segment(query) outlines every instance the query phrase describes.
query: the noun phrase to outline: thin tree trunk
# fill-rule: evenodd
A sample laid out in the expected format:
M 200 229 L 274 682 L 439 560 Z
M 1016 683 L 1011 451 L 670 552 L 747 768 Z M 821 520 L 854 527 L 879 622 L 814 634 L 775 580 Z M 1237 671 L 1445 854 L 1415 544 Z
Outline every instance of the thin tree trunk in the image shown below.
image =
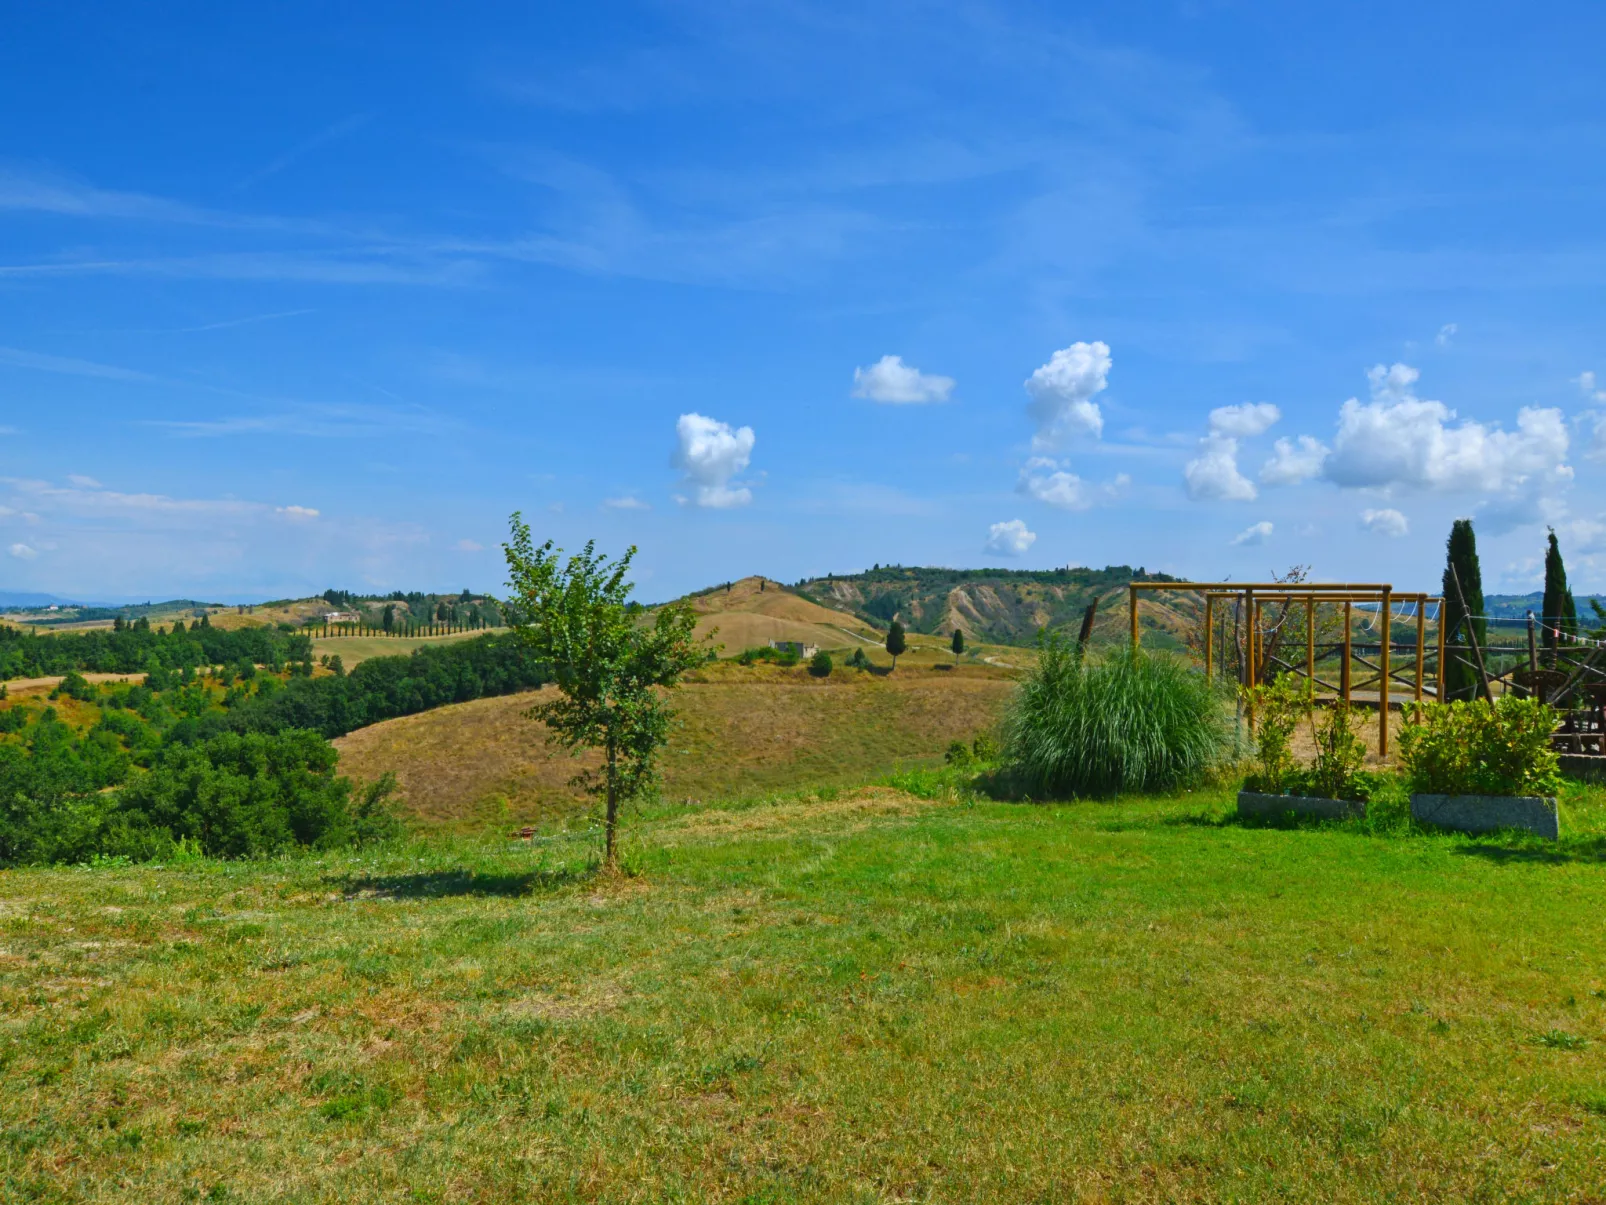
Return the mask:
M 614 744 L 610 738 L 607 748 L 607 791 L 605 829 L 605 863 L 610 867 L 615 865 L 616 851 L 615 844 L 617 820 L 617 787 L 616 752 Z

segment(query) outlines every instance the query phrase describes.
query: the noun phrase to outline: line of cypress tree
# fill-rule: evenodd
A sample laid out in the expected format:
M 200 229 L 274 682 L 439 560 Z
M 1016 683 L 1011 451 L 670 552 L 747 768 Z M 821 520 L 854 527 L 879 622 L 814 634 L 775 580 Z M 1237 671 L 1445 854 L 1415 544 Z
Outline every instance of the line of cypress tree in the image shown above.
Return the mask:
M 1471 700 L 1477 697 L 1476 669 L 1471 664 L 1470 646 L 1467 640 L 1468 615 L 1472 616 L 1470 627 L 1481 647 L 1485 647 L 1487 626 L 1484 618 L 1484 603 L 1480 569 L 1472 521 L 1468 519 L 1456 519 L 1447 542 L 1447 563 L 1442 582 L 1443 607 L 1440 620 L 1449 636 L 1446 641 L 1446 662 L 1443 675 L 1446 700 Z M 1457 578 L 1468 609 L 1464 612 L 1454 586 Z

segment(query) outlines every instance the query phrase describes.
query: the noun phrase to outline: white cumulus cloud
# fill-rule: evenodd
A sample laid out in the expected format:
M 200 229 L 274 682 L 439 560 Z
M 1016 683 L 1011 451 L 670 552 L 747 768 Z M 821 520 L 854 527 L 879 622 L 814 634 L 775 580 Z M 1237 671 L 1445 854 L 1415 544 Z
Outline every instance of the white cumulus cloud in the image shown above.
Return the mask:
M 1365 509 L 1360 516 L 1361 527 L 1371 533 L 1391 537 L 1402 537 L 1408 534 L 1409 527 L 1407 518 L 1400 511 L 1390 508 L 1381 509 Z
M 9 546 L 8 551 L 11 556 L 17 559 L 26 560 L 34 559 L 37 555 L 36 549 L 22 543 L 14 543 Z
M 1184 478 L 1188 497 L 1196 500 L 1253 501 L 1258 495 L 1253 483 L 1238 470 L 1237 462 L 1238 440 L 1229 436 L 1213 432 L 1201 439 L 1198 455 L 1184 466 Z
M 695 413 L 687 413 L 678 418 L 676 427 L 678 444 L 672 459 L 673 465 L 684 473 L 692 497 L 684 500 L 701 507 L 726 508 L 744 505 L 751 501 L 751 490 L 737 483 L 733 484 L 733 478 L 748 467 L 756 438 L 751 427 L 732 428 L 729 424 Z
M 275 507 L 276 513 L 293 520 L 308 520 L 318 518 L 320 514 L 318 509 L 294 505 Z
M 1594 402 L 1606 402 L 1606 390 L 1598 388 L 1598 380 L 1596 372 L 1585 370 L 1575 380 L 1584 396 Z
M 1037 539 L 1036 534 L 1030 531 L 1023 520 L 1015 519 L 991 524 L 984 550 L 993 555 L 1015 557 L 1025 554 Z
M 1112 363 L 1109 346 L 1102 341 L 1073 343 L 1070 347 L 1055 351 L 1048 362 L 1035 370 L 1024 386 L 1032 399 L 1027 410 L 1037 427 L 1033 443 L 1039 447 L 1053 447 L 1064 436 L 1086 435 L 1097 439 L 1102 434 L 1103 416 L 1094 398 L 1106 388 Z
M 1412 487 L 1437 491 L 1506 491 L 1548 481 L 1570 480 L 1573 470 L 1565 463 L 1569 444 L 1567 425 L 1560 410 L 1525 407 L 1518 414 L 1516 431 L 1510 432 L 1470 420 L 1451 425 L 1456 414 L 1441 402 L 1420 399 L 1413 392 L 1419 371 L 1402 363 L 1389 367 L 1378 365 L 1370 371 L 1371 399 L 1366 404 L 1352 397 L 1342 405 L 1331 455 L 1325 459 L 1324 476 L 1341 487 L 1360 488 Z
M 1231 542 L 1232 546 L 1258 546 L 1264 544 L 1274 531 L 1274 525 L 1269 521 L 1261 521 L 1252 525 L 1232 538 Z
M 1119 474 L 1111 482 L 1103 483 L 1088 482 L 1063 468 L 1053 458 L 1035 457 L 1028 460 L 1021 473 L 1018 485 L 1018 491 L 1038 501 L 1066 510 L 1084 510 L 1115 500 L 1130 482 L 1129 475 Z
M 1245 403 L 1212 409 L 1209 419 L 1210 431 L 1235 438 L 1250 438 L 1263 433 L 1281 419 L 1281 413 L 1278 407 L 1269 403 Z
M 1259 475 L 1261 483 L 1272 486 L 1294 485 L 1319 476 L 1330 450 L 1311 436 L 1298 436 L 1296 440 L 1281 438 L 1275 442 L 1272 457 L 1263 466 Z
M 1195 500 L 1252 501 L 1258 496 L 1255 486 L 1238 468 L 1237 459 L 1240 439 L 1253 437 L 1263 433 L 1282 418 L 1280 410 L 1270 403 L 1245 403 L 1213 409 L 1210 413 L 1208 433 L 1200 440 L 1197 456 L 1184 466 L 1184 480 L 1188 496 Z
M 1453 322 L 1442 325 L 1435 339 L 1435 344 L 1441 348 L 1447 348 L 1451 346 L 1458 331 L 1458 324 Z
M 899 355 L 884 355 L 879 361 L 867 368 L 854 368 L 854 396 L 882 403 L 897 404 L 914 404 L 946 401 L 956 384 L 954 378 L 925 373 L 910 365 L 906 365 Z

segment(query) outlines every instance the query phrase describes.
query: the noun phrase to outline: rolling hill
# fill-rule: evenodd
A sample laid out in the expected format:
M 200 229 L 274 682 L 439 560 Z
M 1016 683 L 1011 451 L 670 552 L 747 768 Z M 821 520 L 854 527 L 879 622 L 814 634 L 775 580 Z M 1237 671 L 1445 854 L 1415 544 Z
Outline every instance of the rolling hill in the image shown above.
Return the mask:
M 852 575 L 809 579 L 792 588 L 798 598 L 849 613 L 871 628 L 884 629 L 896 617 L 909 631 L 943 636 L 958 627 L 970 640 L 1012 645 L 1030 645 L 1042 628 L 1079 628 L 1085 608 L 1096 599 L 1099 605 L 1093 640 L 1101 644 L 1126 638 L 1127 584 L 1134 580 L 1166 581 L 1169 577 L 1126 566 L 1110 566 L 1100 570 L 1073 568 L 1044 571 L 886 567 Z M 1178 646 L 1200 621 L 1204 602 L 1193 594 L 1146 596 L 1140 603 L 1140 618 L 1147 642 L 1157 647 Z
M 838 669 L 827 679 L 813 678 L 803 667 L 742 666 L 727 660 L 694 673 L 673 694 L 677 715 L 662 760 L 662 794 L 667 800 L 749 798 L 777 791 L 860 782 L 891 770 L 901 762 L 936 763 L 951 740 L 967 740 L 995 725 L 1012 690 L 1015 674 L 974 660 L 958 667 L 901 664 L 895 674 Z M 547 691 L 474 700 L 372 725 L 337 739 L 341 772 L 369 782 L 388 770 L 397 774 L 407 818 L 423 827 L 472 832 L 584 815 L 589 803 L 570 782 L 578 771 L 598 765 L 594 752 L 573 757 L 547 743 L 545 729 L 524 714 L 551 694 Z
M 770 579 L 754 576 L 702 591 L 686 598 L 698 616 L 696 634 L 700 638 L 712 632 L 725 657 L 773 641 L 797 641 L 830 649 L 858 645 L 880 647 L 884 637 L 871 625 L 848 610 L 824 605 Z

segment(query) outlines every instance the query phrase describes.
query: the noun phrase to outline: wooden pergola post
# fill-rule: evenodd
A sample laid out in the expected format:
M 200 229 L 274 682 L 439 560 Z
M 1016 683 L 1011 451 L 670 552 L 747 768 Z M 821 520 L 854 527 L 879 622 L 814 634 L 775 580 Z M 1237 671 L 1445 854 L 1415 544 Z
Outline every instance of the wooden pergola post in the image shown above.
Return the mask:
M 1342 662 L 1340 678 L 1342 701 L 1347 707 L 1351 701 L 1352 624 L 1352 601 L 1346 600 L 1343 605 L 1343 623 Z
M 1138 591 L 1135 585 L 1129 588 L 1129 612 L 1131 649 L 1134 654 L 1138 651 L 1140 638 L 1138 600 Z
M 1416 653 L 1415 701 L 1421 703 L 1424 693 L 1425 665 L 1425 599 L 1417 602 L 1416 631 L 1417 640 Z
M 1204 652 L 1205 674 L 1208 681 L 1212 678 L 1212 667 L 1214 612 L 1214 596 L 1207 593 L 1205 599 Z
M 1307 652 L 1307 686 L 1310 696 L 1314 699 L 1315 689 L 1315 599 L 1307 596 L 1306 603 Z
M 1445 602 L 1441 597 L 1438 601 L 1436 616 L 1436 634 L 1437 654 L 1435 699 L 1441 703 L 1445 701 L 1445 670 L 1446 636 L 1443 611 Z
M 1382 592 L 1380 633 L 1381 641 L 1379 664 L 1380 668 L 1379 729 L 1379 758 L 1386 760 L 1388 752 L 1390 687 L 1391 591 L 1386 586 Z

